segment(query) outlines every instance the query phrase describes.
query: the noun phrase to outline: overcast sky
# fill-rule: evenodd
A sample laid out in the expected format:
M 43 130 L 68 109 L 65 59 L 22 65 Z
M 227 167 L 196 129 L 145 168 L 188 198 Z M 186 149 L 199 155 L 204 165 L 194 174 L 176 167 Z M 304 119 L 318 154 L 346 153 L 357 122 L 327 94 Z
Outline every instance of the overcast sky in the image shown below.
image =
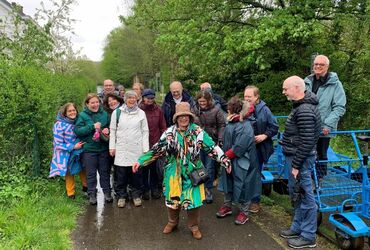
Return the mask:
M 90 59 L 96 61 L 100 61 L 102 58 L 104 43 L 106 37 L 110 32 L 113 29 L 120 26 L 119 15 L 127 15 L 129 12 L 129 7 L 131 0 L 107 0 L 103 1 L 99 0 L 76 0 L 77 4 L 73 6 L 71 17 L 78 20 L 74 25 L 73 29 L 76 34 L 72 39 L 74 45 L 74 49 L 82 48 L 81 54 L 86 56 Z M 36 8 L 40 8 L 40 4 L 41 0 L 12 0 L 23 6 L 23 12 L 27 15 L 33 17 Z M 47 7 L 48 0 L 44 0 L 44 2 Z

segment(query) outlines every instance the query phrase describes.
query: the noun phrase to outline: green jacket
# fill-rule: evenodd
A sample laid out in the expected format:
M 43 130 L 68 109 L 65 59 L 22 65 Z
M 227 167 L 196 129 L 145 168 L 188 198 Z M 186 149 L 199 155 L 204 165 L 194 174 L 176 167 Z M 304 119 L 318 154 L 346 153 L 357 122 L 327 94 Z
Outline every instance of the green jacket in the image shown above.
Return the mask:
M 321 85 L 316 94 L 319 100 L 318 108 L 320 113 L 321 119 L 321 123 L 322 127 L 333 131 L 337 130 L 337 127 L 339 120 L 344 114 L 346 110 L 345 106 L 346 104 L 346 96 L 342 84 L 338 78 L 337 74 L 333 72 L 329 72 L 328 78 L 325 84 Z M 306 89 L 312 91 L 314 73 L 304 79 L 306 87 Z
M 98 112 L 93 112 L 86 108 L 78 115 L 74 131 L 78 138 L 85 143 L 83 147 L 84 152 L 101 152 L 109 149 L 108 143 L 101 140 L 97 142 L 92 140 L 95 130 L 94 123 L 99 122 L 101 123 L 101 129 L 109 128 L 110 121 L 108 113 L 100 106 Z

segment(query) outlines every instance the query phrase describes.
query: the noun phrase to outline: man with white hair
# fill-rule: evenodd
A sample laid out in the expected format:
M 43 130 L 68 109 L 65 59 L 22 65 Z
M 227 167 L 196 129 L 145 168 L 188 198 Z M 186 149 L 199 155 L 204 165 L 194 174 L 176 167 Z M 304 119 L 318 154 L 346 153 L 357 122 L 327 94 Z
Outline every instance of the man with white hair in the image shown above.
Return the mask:
M 314 165 L 316 157 L 316 146 L 321 130 L 320 114 L 318 108 L 318 99 L 315 94 L 309 91 L 305 91 L 305 83 L 299 76 L 291 76 L 284 81 L 283 86 L 283 93 L 288 100 L 292 101 L 293 107 L 285 125 L 285 130 L 281 142 L 284 154 L 286 158 L 286 164 L 290 171 L 288 183 L 289 191 L 294 207 L 294 216 L 292 224 L 290 228 L 282 231 L 280 235 L 288 240 L 288 245 L 293 248 L 316 247 L 317 213 L 317 206 L 314 198 L 311 180 L 311 170 Z
M 191 108 L 195 105 L 195 103 L 193 99 L 190 95 L 189 93 L 184 90 L 182 85 L 181 82 L 177 81 L 173 81 L 170 85 L 170 91 L 166 94 L 165 99 L 162 105 L 162 110 L 164 114 L 166 122 L 167 127 L 169 127 L 173 125 L 173 116 L 175 113 L 175 105 L 181 102 L 187 102 L 190 104 Z
M 214 100 L 215 104 L 215 106 L 220 108 L 222 110 L 227 113 L 227 102 L 219 95 L 214 92 L 213 91 L 210 83 L 209 82 L 205 82 L 200 85 L 200 89 L 204 91 L 209 91 L 211 94 Z
M 313 66 L 314 74 L 307 76 L 304 80 L 306 85 L 306 89 L 316 94 L 319 100 L 318 108 L 321 116 L 322 134 L 318 140 L 317 147 L 318 160 L 327 160 L 327 151 L 329 146 L 330 138 L 329 133 L 336 130 L 339 120 L 345 113 L 346 97 L 343 87 L 336 73 L 332 72 L 328 72 L 330 62 L 327 56 L 321 55 L 317 55 L 314 61 L 314 68 Z M 327 174 L 327 163 L 320 163 L 316 165 L 317 177 L 320 179 Z

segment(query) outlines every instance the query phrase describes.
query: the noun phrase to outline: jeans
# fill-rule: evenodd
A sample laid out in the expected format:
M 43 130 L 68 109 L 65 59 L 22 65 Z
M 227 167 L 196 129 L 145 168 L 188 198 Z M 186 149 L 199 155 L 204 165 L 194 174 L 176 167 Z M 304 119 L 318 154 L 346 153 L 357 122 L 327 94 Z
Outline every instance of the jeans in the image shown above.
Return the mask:
M 142 172 L 144 189 L 145 192 L 152 191 L 157 191 L 158 189 L 158 183 L 157 166 L 157 161 L 155 161 L 153 162 L 147 166 L 142 168 Z
M 97 170 L 100 177 L 100 185 L 104 193 L 111 193 L 110 178 L 110 163 L 108 151 L 104 151 L 102 152 L 86 152 L 82 153 L 82 164 L 86 171 L 87 179 L 88 195 L 96 193 L 97 179 Z
M 209 176 L 209 178 L 205 184 L 205 188 L 209 189 L 209 190 L 213 188 L 213 183 L 215 176 L 215 161 L 211 158 L 208 156 L 209 155 L 202 150 L 201 150 L 200 154 L 201 160 L 203 164 L 206 169 Z
M 261 154 L 262 153 L 258 150 L 257 149 L 258 162 L 259 166 L 259 170 L 262 175 L 263 165 L 263 160 Z M 253 198 L 252 197 L 251 203 L 260 203 L 260 196 L 261 195 L 257 196 Z M 261 184 L 262 186 L 262 183 Z
M 292 224 L 290 228 L 293 231 L 300 234 L 303 237 L 309 240 L 313 240 L 316 238 L 317 224 L 317 205 L 314 197 L 311 176 L 312 169 L 315 164 L 315 156 L 309 156 L 304 162 L 299 171 L 300 181 L 300 187 L 304 190 L 304 194 L 302 198 L 298 204 L 294 209 L 294 216 Z M 293 156 L 286 156 L 286 163 L 289 168 L 289 173 L 290 173 L 288 182 L 289 194 L 292 196 L 295 183 L 295 179 L 291 173 L 291 171 Z
M 233 196 L 232 193 L 225 193 L 224 198 L 224 205 L 225 205 L 231 208 L 233 206 L 231 205 L 234 205 L 242 212 L 247 215 L 248 215 L 249 211 L 250 202 L 235 203 L 233 204 L 232 201 Z
M 320 137 L 317 143 L 317 147 L 316 148 L 317 152 L 318 160 L 328 160 L 327 156 L 327 152 L 330 142 L 330 137 Z M 317 178 L 320 179 L 324 177 L 327 173 L 327 163 L 317 163 L 316 166 Z
M 129 183 L 132 188 L 132 197 L 133 199 L 137 198 L 141 198 L 140 197 L 142 193 L 142 171 L 140 168 L 138 172 L 134 173 L 132 171 L 132 167 L 130 166 L 116 166 L 117 181 L 116 190 L 116 195 L 119 199 L 120 198 L 128 199 L 128 195 L 127 188 Z

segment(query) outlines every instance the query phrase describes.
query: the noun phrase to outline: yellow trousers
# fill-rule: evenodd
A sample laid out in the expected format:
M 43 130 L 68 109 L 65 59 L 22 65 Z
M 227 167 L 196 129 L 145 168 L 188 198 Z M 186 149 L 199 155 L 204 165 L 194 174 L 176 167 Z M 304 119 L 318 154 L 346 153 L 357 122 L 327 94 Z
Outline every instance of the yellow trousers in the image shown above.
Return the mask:
M 75 195 L 75 179 L 73 175 L 72 175 L 68 172 L 65 177 L 65 182 L 67 194 L 69 196 Z M 86 172 L 84 168 L 79 174 L 81 182 L 82 182 L 83 187 L 87 187 L 87 185 Z

